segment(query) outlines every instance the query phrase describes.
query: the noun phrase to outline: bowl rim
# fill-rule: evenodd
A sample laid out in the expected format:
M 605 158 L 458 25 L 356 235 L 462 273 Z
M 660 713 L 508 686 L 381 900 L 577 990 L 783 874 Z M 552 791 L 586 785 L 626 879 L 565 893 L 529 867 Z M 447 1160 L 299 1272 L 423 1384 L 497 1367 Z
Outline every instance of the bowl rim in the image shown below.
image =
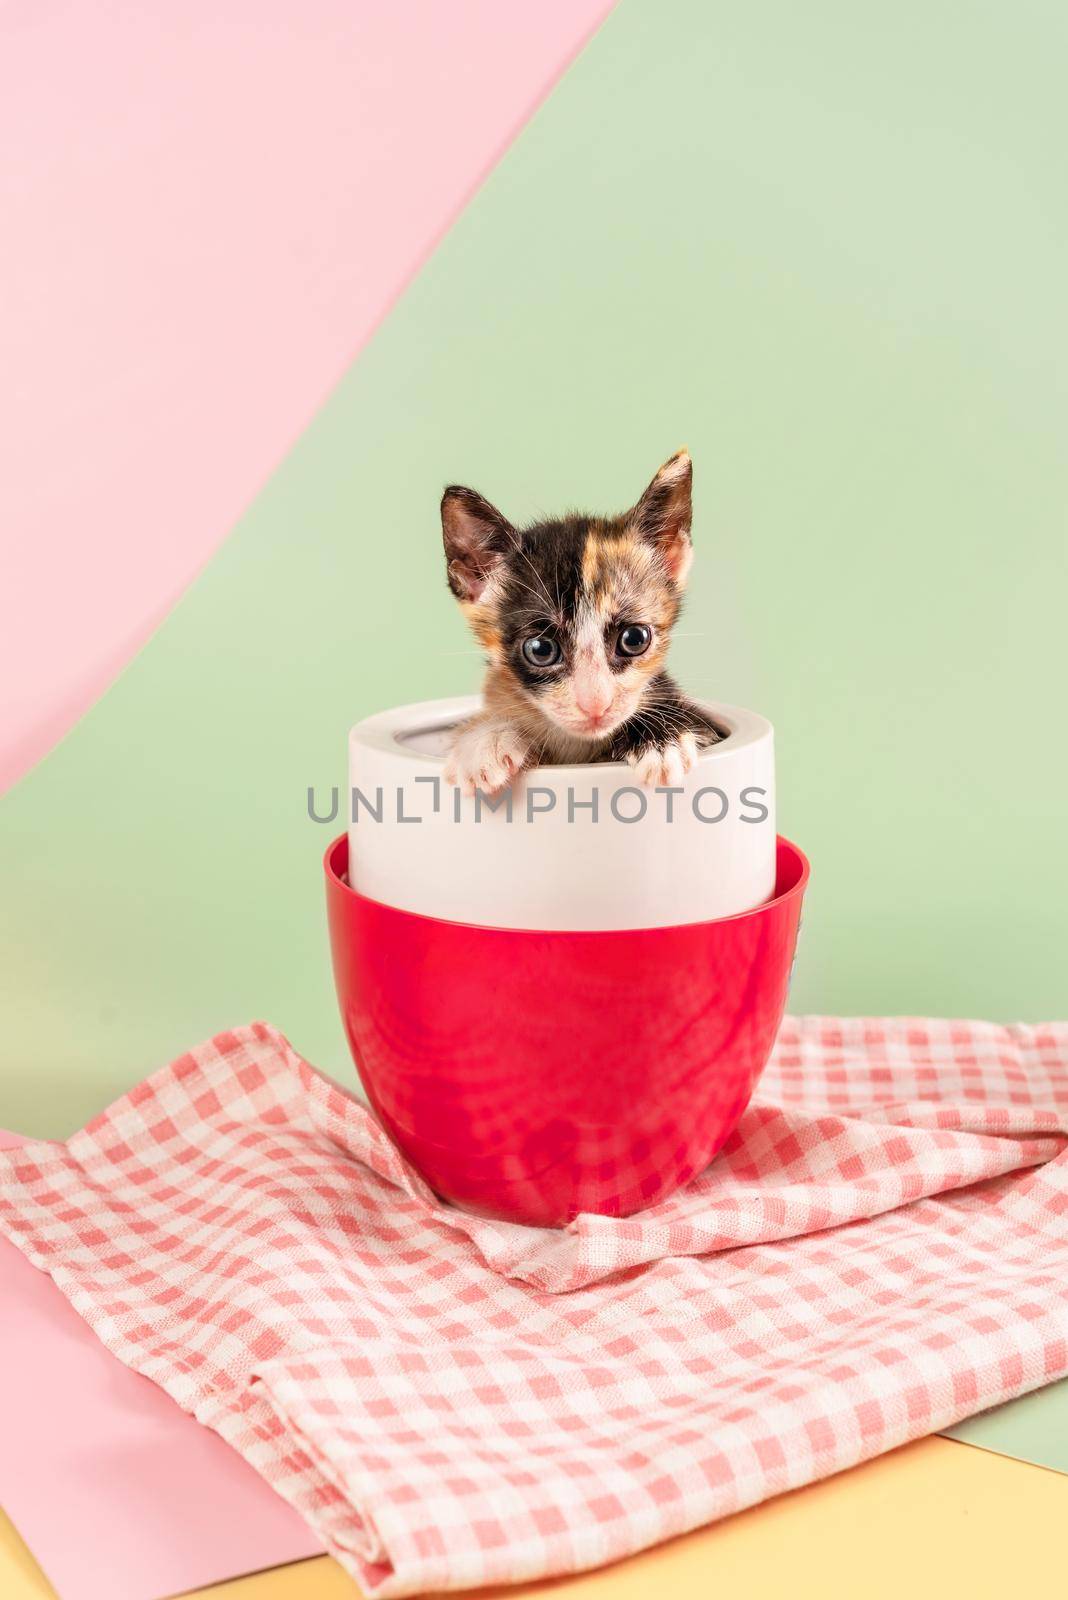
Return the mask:
M 778 879 L 779 862 L 784 852 L 796 869 L 797 875 L 787 888 L 750 909 L 703 921 L 666 924 L 630 928 L 588 929 L 518 928 L 436 917 L 394 906 L 360 893 L 347 880 L 349 838 L 347 829 L 327 846 L 323 856 L 323 867 L 329 893 L 341 892 L 353 900 L 416 922 L 516 938 L 532 937 L 576 940 L 633 938 L 639 935 L 661 935 L 669 932 L 680 933 L 758 917 L 803 896 L 810 877 L 810 862 L 801 848 L 782 834 L 776 834 L 776 867 Z

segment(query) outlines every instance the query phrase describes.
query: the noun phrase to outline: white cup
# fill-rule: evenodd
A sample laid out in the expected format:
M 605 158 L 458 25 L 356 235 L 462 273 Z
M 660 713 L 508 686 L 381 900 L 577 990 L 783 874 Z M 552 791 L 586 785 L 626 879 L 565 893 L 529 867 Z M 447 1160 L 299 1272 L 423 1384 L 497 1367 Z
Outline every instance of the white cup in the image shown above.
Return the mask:
M 768 721 L 752 711 L 713 702 L 703 703 L 727 737 L 703 753 L 675 791 L 644 789 L 626 764 L 539 767 L 523 774 L 500 797 L 465 797 L 443 781 L 444 758 L 452 728 L 479 708 L 477 697 L 417 703 L 380 713 L 355 724 L 349 735 L 349 876 L 354 890 L 376 901 L 434 918 L 493 927 L 557 930 L 648 928 L 706 921 L 753 909 L 774 893 L 776 854 L 773 729 Z

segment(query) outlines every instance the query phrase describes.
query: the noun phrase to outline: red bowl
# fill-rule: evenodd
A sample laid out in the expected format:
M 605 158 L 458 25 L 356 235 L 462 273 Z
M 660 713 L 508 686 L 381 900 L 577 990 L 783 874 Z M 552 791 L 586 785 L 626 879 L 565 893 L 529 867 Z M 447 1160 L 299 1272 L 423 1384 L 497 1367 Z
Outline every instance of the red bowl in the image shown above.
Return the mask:
M 700 924 L 609 932 L 507 930 L 438 920 L 386 906 L 356 893 L 347 883 L 348 841 L 344 834 L 328 848 L 324 861 L 334 974 L 345 1031 L 366 1093 L 388 1133 L 438 1194 L 471 1210 L 528 1224 L 561 1225 L 582 1211 L 622 1217 L 659 1200 L 703 1169 L 733 1131 L 766 1064 L 784 1009 L 809 863 L 795 844 L 778 839 L 776 896 L 752 911 Z

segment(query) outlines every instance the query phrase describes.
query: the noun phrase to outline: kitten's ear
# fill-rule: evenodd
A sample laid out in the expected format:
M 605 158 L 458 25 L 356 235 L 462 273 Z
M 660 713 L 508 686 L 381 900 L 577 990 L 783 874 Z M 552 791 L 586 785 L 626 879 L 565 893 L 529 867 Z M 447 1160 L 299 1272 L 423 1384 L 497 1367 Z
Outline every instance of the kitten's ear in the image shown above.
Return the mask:
M 514 541 L 514 530 L 504 517 L 481 495 L 469 488 L 453 485 L 445 489 L 441 504 L 441 517 L 449 587 L 460 601 L 477 602 L 502 555 Z
M 693 555 L 690 531 L 692 516 L 692 462 L 687 450 L 680 450 L 661 467 L 629 515 L 642 537 L 657 547 L 674 583 L 681 589 L 686 582 Z

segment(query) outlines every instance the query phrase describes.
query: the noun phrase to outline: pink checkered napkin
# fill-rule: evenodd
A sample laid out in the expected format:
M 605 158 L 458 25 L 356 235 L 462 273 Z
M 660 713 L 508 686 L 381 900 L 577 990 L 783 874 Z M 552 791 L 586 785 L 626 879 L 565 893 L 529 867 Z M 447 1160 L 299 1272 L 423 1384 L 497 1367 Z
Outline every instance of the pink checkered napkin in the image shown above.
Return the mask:
M 360 1104 L 303 1062 L 278 1033 L 261 1023 L 222 1035 L 160 1071 L 64 1145 L 32 1144 L 0 1154 L 0 1228 L 56 1281 L 110 1349 L 227 1439 L 300 1511 L 368 1592 L 392 1595 L 529 1579 L 599 1565 L 852 1464 L 1068 1372 L 1068 1026 L 1002 1028 L 985 1023 L 808 1019 L 786 1022 L 756 1103 L 715 1165 L 681 1194 L 626 1222 L 585 1216 L 560 1233 L 470 1218 L 437 1202 Z

